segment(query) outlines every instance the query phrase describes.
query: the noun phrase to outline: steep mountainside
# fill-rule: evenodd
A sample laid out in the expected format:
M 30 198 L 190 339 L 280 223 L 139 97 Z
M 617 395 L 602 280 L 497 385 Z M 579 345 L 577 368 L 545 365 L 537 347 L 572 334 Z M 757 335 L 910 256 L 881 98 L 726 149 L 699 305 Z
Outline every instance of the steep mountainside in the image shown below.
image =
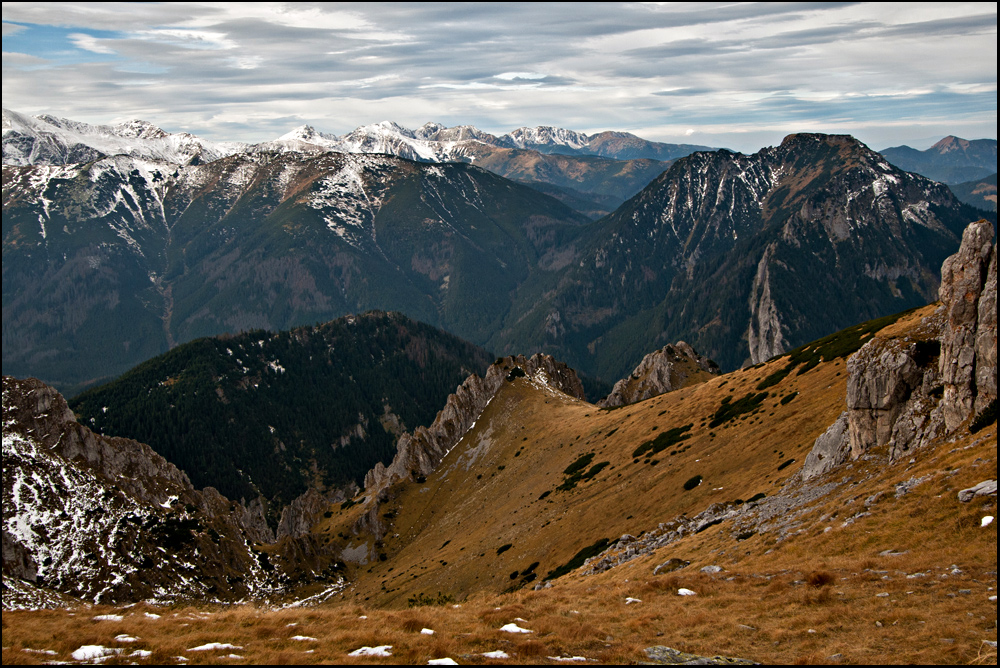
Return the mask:
M 983 210 L 992 211 L 997 211 L 997 173 L 996 172 L 984 178 L 957 184 L 949 186 L 959 200 Z
M 904 145 L 885 149 L 881 152 L 890 163 L 904 170 L 917 173 L 937 181 L 949 184 L 957 184 L 983 178 L 997 171 L 997 141 L 988 139 L 967 140 L 952 136 L 947 136 L 926 150 L 920 151 Z
M 278 330 L 375 308 L 397 311 L 445 328 L 471 341 L 485 342 L 506 313 L 512 291 L 535 272 L 553 273 L 578 257 L 573 243 L 586 219 L 549 197 L 472 166 L 419 164 L 388 156 L 256 152 L 233 155 L 208 164 L 183 167 L 120 156 L 72 166 L 3 166 L 3 367 L 6 374 L 35 375 L 68 390 L 118 374 L 176 343 L 208 335 L 256 328 Z
M 167 602 L 178 598 L 232 601 L 273 592 L 272 565 L 251 545 L 274 539 L 260 512 L 232 503 L 213 489 L 194 491 L 187 477 L 144 444 L 126 439 L 101 437 L 75 421 L 64 399 L 56 391 L 33 379 L 19 380 L 3 376 L 3 603 L 5 611 L 46 597 L 39 587 L 102 603 L 151 599 Z
M 429 425 L 449 394 L 471 373 L 482 373 L 492 360 L 486 352 L 458 338 L 397 314 L 374 312 L 276 334 L 257 331 L 236 336 L 194 340 L 138 366 L 115 381 L 81 394 L 69 404 L 81 421 L 100 433 L 141 440 L 188 474 L 196 487 L 214 486 L 229 498 L 255 500 L 262 495 L 272 524 L 276 524 L 284 507 L 312 487 L 332 499 L 340 489 L 340 501 L 354 495 L 369 468 L 392 459 L 397 438 L 406 431 Z
M 763 361 L 790 348 L 856 322 L 927 302 L 936 295 L 938 269 L 945 256 L 957 248 L 961 229 L 982 214 L 959 203 L 946 187 L 897 169 L 855 139 L 845 136 L 791 135 L 781 144 L 750 156 L 722 151 L 685 157 L 616 212 L 590 227 L 580 259 L 555 276 L 546 276 L 522 286 L 510 316 L 489 343 L 495 350 L 545 351 L 588 373 L 607 379 L 624 376 L 645 351 L 682 338 L 726 369 Z
M 373 471 L 360 504 L 337 507 L 314 530 L 332 552 L 356 563 L 349 595 L 394 604 L 441 592 L 460 598 L 484 590 L 498 593 L 538 585 L 584 566 L 583 577 L 604 573 L 638 560 L 655 574 L 685 567 L 692 551 L 733 568 L 749 556 L 802 554 L 786 544 L 836 531 L 832 541 L 843 540 L 883 496 L 861 490 L 895 486 L 896 500 L 931 480 L 956 474 L 936 469 L 927 458 L 955 452 L 956 439 L 966 446 L 964 483 L 996 476 L 996 425 L 979 436 L 971 435 L 996 422 L 996 247 L 991 226 L 984 222 L 968 227 L 959 253 L 946 260 L 940 303 L 855 326 L 806 345 L 771 361 L 614 410 L 601 410 L 544 382 L 523 358 L 499 360 L 486 377 L 495 379 L 484 403 L 463 403 L 463 426 L 445 448 L 427 445 L 419 452 L 438 453 L 426 466 L 403 466 L 393 479 Z M 917 549 L 933 527 L 920 527 L 919 534 L 892 545 L 895 550 Z M 954 514 L 974 495 L 951 493 L 945 502 Z M 971 538 L 983 558 L 992 547 L 989 536 Z M 401 444 L 397 458 L 417 461 L 412 445 Z M 909 472 L 920 459 L 920 475 Z

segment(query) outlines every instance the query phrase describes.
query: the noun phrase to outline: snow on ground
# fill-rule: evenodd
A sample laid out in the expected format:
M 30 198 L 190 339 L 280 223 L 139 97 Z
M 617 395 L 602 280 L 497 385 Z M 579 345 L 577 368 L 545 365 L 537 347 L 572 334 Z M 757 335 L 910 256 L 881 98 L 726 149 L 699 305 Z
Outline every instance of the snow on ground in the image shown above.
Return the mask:
M 95 621 L 107 621 L 118 622 L 123 621 L 124 617 L 122 615 L 108 614 L 103 615 L 98 615 L 92 618 Z
M 627 597 L 625 601 L 626 606 L 627 605 L 636 603 L 640 603 L 643 601 L 640 599 L 631 597 Z
M 208 643 L 197 647 L 191 648 L 187 651 L 207 651 L 214 650 L 237 649 L 243 649 L 243 647 L 234 645 L 227 643 L 217 643 Z
M 679 588 L 676 595 L 683 596 L 693 596 L 697 593 L 689 589 L 683 588 Z
M 391 645 L 380 646 L 372 647 L 364 646 L 349 653 L 349 656 L 370 656 L 387 657 L 392 655 L 389 651 L 392 647 Z
M 84 645 L 72 652 L 71 657 L 77 661 L 90 661 L 102 659 L 122 652 L 122 649 L 113 648 L 109 648 L 99 645 Z
M 299 635 L 295 635 L 290 638 L 291 640 L 309 642 L 318 642 L 317 638 Z
M 561 662 L 585 662 L 589 660 L 585 657 L 579 656 L 564 657 L 562 656 L 550 656 L 546 658 L 548 658 L 551 660 Z
M 420 633 L 423 635 L 434 635 L 434 630 L 427 628 L 423 628 Z
M 483 653 L 482 652 L 481 656 L 492 659 L 506 659 L 510 657 L 505 651 L 497 650 Z
M 439 659 L 432 659 L 428 661 L 428 665 L 459 665 L 456 661 L 450 658 L 441 658 Z
M 520 627 L 514 623 L 510 623 L 502 627 L 498 630 L 510 633 L 533 633 L 533 631 L 525 629 Z

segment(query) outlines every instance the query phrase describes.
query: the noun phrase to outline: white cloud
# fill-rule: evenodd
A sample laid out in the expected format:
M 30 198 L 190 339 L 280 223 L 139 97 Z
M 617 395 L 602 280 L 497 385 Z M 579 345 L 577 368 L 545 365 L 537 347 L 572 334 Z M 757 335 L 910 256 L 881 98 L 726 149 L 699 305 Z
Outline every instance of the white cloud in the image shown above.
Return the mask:
M 105 44 L 103 40 L 94 37 L 83 33 L 70 33 L 67 37 L 77 48 L 94 53 L 108 55 L 116 52 Z

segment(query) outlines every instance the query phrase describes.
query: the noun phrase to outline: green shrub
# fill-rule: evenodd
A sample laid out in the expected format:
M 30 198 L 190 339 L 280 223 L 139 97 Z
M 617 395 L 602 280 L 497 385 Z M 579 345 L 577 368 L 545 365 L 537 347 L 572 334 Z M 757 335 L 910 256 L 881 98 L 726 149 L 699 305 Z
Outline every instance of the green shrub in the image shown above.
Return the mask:
M 586 547 L 581 550 L 565 564 L 549 571 L 544 580 L 546 581 L 554 579 L 566 574 L 583 565 L 586 560 L 599 554 L 610 544 L 610 540 L 606 538 L 602 538 L 590 546 Z
M 696 475 L 684 483 L 683 487 L 685 491 L 689 491 L 695 488 L 700 485 L 703 479 L 701 475 Z

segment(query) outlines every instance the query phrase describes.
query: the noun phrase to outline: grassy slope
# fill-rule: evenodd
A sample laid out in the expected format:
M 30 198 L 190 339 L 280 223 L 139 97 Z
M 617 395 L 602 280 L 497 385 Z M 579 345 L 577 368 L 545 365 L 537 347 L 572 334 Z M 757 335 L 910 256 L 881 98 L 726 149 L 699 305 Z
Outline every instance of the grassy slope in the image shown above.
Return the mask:
M 554 581 L 553 588 L 500 593 L 511 585 L 509 574 L 539 560 L 539 578 L 597 539 L 650 530 L 684 512 L 692 516 L 713 502 L 774 493 L 797 471 L 814 438 L 844 410 L 845 360 L 822 363 L 800 376 L 793 372 L 771 388 L 762 412 L 711 430 L 707 424 L 725 396 L 742 397 L 788 362 L 785 358 L 610 412 L 516 381 L 504 386 L 475 427 L 425 483 L 404 485 L 390 507 L 398 512 L 384 548 L 388 560 L 354 570 L 354 583 L 339 602 L 319 608 L 278 611 L 251 608 L 211 609 L 193 624 L 195 610 L 181 607 L 153 623 L 133 609 L 122 623 L 98 623 L 66 613 L 4 613 L 3 663 L 50 658 L 21 652 L 21 647 L 54 648 L 62 658 L 84 641 L 111 645 L 115 634 L 129 631 L 161 661 L 177 655 L 214 662 L 227 652 L 193 655 L 184 649 L 215 640 L 244 646 L 236 653 L 253 662 L 337 662 L 362 645 L 393 645 L 391 662 L 420 662 L 447 655 L 463 663 L 492 663 L 477 654 L 502 648 L 516 664 L 544 661 L 547 656 L 574 655 L 615 663 L 644 660 L 641 648 L 661 644 L 703 654 L 721 653 L 770 663 L 821 662 L 838 653 L 844 662 L 996 663 L 996 651 L 981 642 L 996 639 L 996 559 L 996 524 L 981 530 L 980 517 L 996 514 L 996 499 L 959 504 L 955 491 L 996 476 L 996 425 L 971 436 L 964 430 L 890 466 L 881 451 L 838 470 L 819 482 L 849 480 L 801 514 L 802 530 L 779 542 L 772 532 L 736 542 L 726 522 L 599 575 L 585 576 L 578 570 Z M 658 466 L 632 463 L 632 450 L 652 434 L 694 422 L 688 451 L 672 456 L 662 451 Z M 592 480 L 536 500 L 564 480 L 563 470 L 586 451 L 611 464 Z M 453 594 L 458 604 L 404 609 L 410 595 Z M 359 509 L 334 510 L 329 523 L 316 529 L 330 537 L 347 528 Z M 906 315 L 877 336 L 906 336 L 930 307 Z M 654 576 L 652 568 L 673 557 L 691 561 L 686 569 Z M 896 483 L 925 475 L 928 480 L 897 499 L 893 492 Z M 519 617 L 535 633 L 515 636 L 498 629 Z M 696 473 L 705 477 L 702 485 L 683 493 L 683 483 Z M 698 571 L 710 563 L 726 569 L 716 576 Z M 677 587 L 694 589 L 697 597 L 677 597 Z M 290 640 L 293 633 L 318 638 L 317 643 Z M 842 521 L 862 511 L 870 512 L 846 527 Z M 784 406 L 779 399 L 796 390 L 800 394 Z M 886 494 L 868 507 L 865 501 L 880 491 Z M 778 472 L 778 466 L 791 457 L 798 461 Z M 436 629 L 434 637 L 419 634 L 423 627 Z M 482 448 L 467 470 L 476 443 Z

